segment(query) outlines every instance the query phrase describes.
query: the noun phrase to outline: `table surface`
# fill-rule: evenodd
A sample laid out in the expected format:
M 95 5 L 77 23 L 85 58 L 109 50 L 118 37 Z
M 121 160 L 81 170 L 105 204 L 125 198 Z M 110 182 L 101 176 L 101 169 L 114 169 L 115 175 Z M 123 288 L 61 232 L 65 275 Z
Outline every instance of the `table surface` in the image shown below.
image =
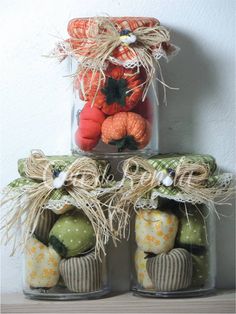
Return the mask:
M 26 299 L 23 294 L 2 294 L 1 299 L 1 313 L 68 313 L 66 314 L 73 313 L 172 313 L 170 314 L 179 313 L 235 313 L 235 291 L 223 290 L 219 291 L 213 296 L 194 298 L 162 299 L 146 298 L 134 296 L 130 292 L 126 293 L 114 294 L 103 299 L 91 300 L 69 301 L 43 301 Z

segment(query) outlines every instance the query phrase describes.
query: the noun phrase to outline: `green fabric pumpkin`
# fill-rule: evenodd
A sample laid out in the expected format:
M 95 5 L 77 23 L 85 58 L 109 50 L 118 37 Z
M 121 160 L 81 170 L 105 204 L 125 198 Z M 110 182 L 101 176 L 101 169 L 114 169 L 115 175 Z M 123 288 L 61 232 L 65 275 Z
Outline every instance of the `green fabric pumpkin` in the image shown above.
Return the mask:
M 61 215 L 53 227 L 49 235 L 49 244 L 63 257 L 67 258 L 72 256 L 76 256 L 82 253 L 87 251 L 95 246 L 96 240 L 93 228 L 90 222 L 86 216 L 80 211 L 74 210 L 75 211 L 70 211 L 65 214 Z
M 210 273 L 209 254 L 207 253 L 199 255 L 192 254 L 193 272 L 193 274 L 191 286 L 197 288 L 202 288 L 206 286 L 209 282 L 210 277 Z
M 197 210 L 189 213 L 189 214 L 187 219 L 186 215 L 182 216 L 180 220 L 178 234 L 177 233 L 176 243 L 177 243 L 176 247 L 184 245 L 194 245 L 204 247 L 206 246 L 207 242 L 206 232 L 207 232 L 204 222 L 204 218 L 200 215 L 198 211 Z
M 50 162 L 53 172 L 60 172 L 66 170 L 76 159 L 80 158 L 80 157 L 72 155 L 68 155 L 60 156 L 54 155 L 56 156 L 46 156 L 46 157 Z M 20 176 L 24 177 L 26 176 L 25 169 L 25 165 L 26 159 L 19 159 L 18 162 L 18 174 L 19 172 Z M 99 168 L 103 170 L 109 164 L 107 161 L 103 160 L 96 160 L 97 163 Z

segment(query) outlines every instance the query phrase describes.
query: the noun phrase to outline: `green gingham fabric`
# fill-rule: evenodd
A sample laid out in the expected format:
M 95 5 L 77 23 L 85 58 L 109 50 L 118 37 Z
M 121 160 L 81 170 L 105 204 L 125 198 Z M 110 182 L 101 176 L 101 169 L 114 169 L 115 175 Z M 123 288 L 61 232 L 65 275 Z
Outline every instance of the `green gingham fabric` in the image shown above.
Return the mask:
M 16 191 L 18 190 L 20 194 L 20 190 L 24 189 L 24 187 L 31 186 L 39 183 L 35 180 L 33 180 L 26 177 L 25 170 L 25 165 L 26 159 L 19 159 L 18 162 L 18 171 L 21 176 L 21 177 L 14 180 L 12 182 L 8 184 L 8 188 L 12 189 Z M 57 156 L 58 155 L 55 156 L 47 156 L 45 157 L 49 160 L 52 167 L 52 171 L 55 171 L 60 172 L 65 170 L 77 159 L 81 157 L 69 155 Z M 69 200 L 70 202 L 70 197 L 65 189 L 61 188 L 62 189 L 56 189 L 51 192 L 49 201 L 59 201 L 66 197 L 68 202 Z M 98 167 L 101 171 L 105 171 L 106 167 L 110 164 L 107 161 L 99 159 L 100 160 L 96 160 Z
M 211 175 L 216 169 L 216 164 L 215 160 L 212 156 L 208 155 L 192 154 L 180 155 L 176 154 L 170 155 L 161 155 L 155 156 L 149 159 L 148 162 L 157 170 L 165 170 L 172 169 L 175 171 L 178 165 L 184 161 L 184 162 L 188 161 L 187 162 L 199 164 L 204 164 L 208 166 L 209 166 Z
M 26 186 L 34 186 L 32 185 L 37 184 L 35 181 L 27 178 L 22 177 L 16 179 L 9 184 L 8 187 L 15 189 L 15 188 L 18 189 L 22 188 Z M 63 196 L 69 195 L 68 194 L 65 189 L 60 188 L 62 189 L 56 189 L 51 192 L 50 196 L 50 200 L 61 200 Z
M 37 183 L 33 180 L 26 178 L 25 178 L 21 177 L 23 178 L 18 178 L 14 180 L 8 184 L 8 187 L 13 188 L 21 188 L 28 185 L 28 186 L 36 184 Z
M 53 170 L 58 171 L 63 171 L 79 157 L 73 156 L 47 156 L 46 158 L 49 160 Z M 18 171 L 20 175 L 20 176 L 24 177 L 25 175 L 25 163 L 27 159 L 19 159 L 18 162 Z
M 208 155 L 192 154 L 178 155 L 180 154 L 168 154 L 166 155 L 159 155 L 153 157 L 147 160 L 153 167 L 157 171 L 167 171 L 171 169 L 175 171 L 178 165 L 183 162 L 187 162 L 199 164 L 204 164 L 209 166 L 210 172 L 209 177 L 206 183 L 206 187 L 211 187 L 217 184 L 221 185 L 225 184 L 227 187 L 231 181 L 231 174 L 214 175 L 215 170 L 216 172 L 217 166 L 215 160 L 212 156 Z M 163 185 L 161 185 L 155 188 L 154 188 L 143 197 L 143 199 L 148 199 L 153 200 L 160 196 L 160 197 L 172 199 L 180 201 L 182 200 L 188 201 L 192 201 L 191 197 L 183 194 L 178 187 L 171 186 L 167 187 Z
M 81 157 L 69 155 L 59 156 L 55 155 L 57 156 L 46 156 L 46 157 L 50 162 L 53 171 L 57 171 L 60 172 L 65 170 L 77 159 Z M 26 159 L 19 159 L 18 162 L 18 173 L 21 175 L 19 176 L 25 177 L 25 165 Z M 95 161 L 97 162 L 99 168 L 101 169 L 105 169 L 105 168 L 108 164 L 108 162 L 104 160 L 99 160 L 101 159 Z

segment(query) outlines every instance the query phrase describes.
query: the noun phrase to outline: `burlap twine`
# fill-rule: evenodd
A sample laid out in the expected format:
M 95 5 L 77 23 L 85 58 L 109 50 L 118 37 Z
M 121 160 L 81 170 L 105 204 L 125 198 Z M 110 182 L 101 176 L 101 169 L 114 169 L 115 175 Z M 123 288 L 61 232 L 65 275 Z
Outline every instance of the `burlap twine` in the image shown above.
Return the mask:
M 95 77 L 95 73 L 99 73 L 97 88 L 91 104 L 94 104 L 97 94 L 101 87 L 101 84 L 105 77 L 104 69 L 107 67 L 107 62 L 112 53 L 118 46 L 122 45 L 121 36 L 115 25 L 109 17 L 93 17 L 93 21 L 90 25 L 86 37 L 77 38 L 71 37 L 71 40 L 79 43 L 78 47 L 74 49 L 65 41 L 59 44 L 58 48 L 53 51 L 50 56 L 56 57 L 60 60 L 62 60 L 67 56 L 73 56 L 77 58 L 79 62 L 77 70 L 76 77 L 83 69 L 83 73 L 81 80 L 83 83 L 83 78 L 88 70 L 92 70 L 91 83 Z M 161 47 L 161 43 L 168 42 L 170 39 L 169 31 L 164 27 L 158 24 L 152 27 L 140 27 L 132 31 L 132 34 L 136 36 L 137 40 L 134 44 L 125 46 L 135 55 L 139 65 L 143 68 L 146 75 L 145 81 L 140 85 L 134 88 L 139 88 L 143 85 L 143 90 L 142 101 L 144 101 L 150 86 L 152 86 L 157 105 L 158 103 L 156 88 L 153 82 L 156 72 L 156 65 L 160 76 L 161 77 L 156 79 L 162 84 L 164 93 L 164 103 L 167 104 L 166 95 L 166 88 L 177 90 L 178 88 L 171 87 L 165 83 L 159 61 L 153 57 L 152 52 L 153 47 Z M 90 92 L 91 84 L 86 91 L 82 90 L 83 95 Z M 84 56 L 84 50 L 89 51 L 88 55 Z M 136 71 L 140 71 L 139 66 Z M 127 93 L 131 91 L 130 89 Z
M 115 194 L 110 197 L 110 203 L 114 202 L 116 205 L 117 213 L 120 213 L 118 229 L 119 235 L 125 237 L 125 234 L 129 233 L 129 227 L 130 217 L 133 212 L 136 212 L 136 207 L 140 199 L 145 196 L 155 188 L 161 187 L 162 183 L 158 174 L 164 169 L 155 169 L 147 160 L 140 157 L 134 156 L 124 161 L 123 166 L 123 178 Z M 234 187 L 223 186 L 216 181 L 216 182 L 209 184 L 210 168 L 207 164 L 201 163 L 193 163 L 184 158 L 176 168 L 173 180 L 173 184 L 170 188 L 177 188 L 182 197 L 182 201 L 186 209 L 186 203 L 183 198 L 187 195 L 192 197 L 196 201 L 192 204 L 204 204 L 208 209 L 210 214 L 214 212 L 219 217 L 218 213 L 215 206 L 220 205 L 229 204 L 228 201 L 236 191 Z
M 19 246 L 25 247 L 27 240 L 34 232 L 44 208 L 43 206 L 50 197 L 50 195 L 55 188 L 54 183 L 55 177 L 50 163 L 42 151 L 34 151 L 26 161 L 25 168 L 26 177 L 35 180 L 35 184 L 30 186 L 25 186 L 23 192 L 15 196 L 11 196 L 5 195 L 1 203 L 1 207 L 5 204 L 9 205 L 9 209 L 7 213 L 3 218 L 3 225 L 5 241 L 7 243 L 14 238 L 14 243 L 12 255 Z M 82 157 L 75 160 L 66 170 L 66 176 L 63 187 L 74 200 L 78 208 L 83 211 L 90 221 L 94 229 L 96 240 L 95 254 L 100 257 L 101 252 L 106 255 L 105 246 L 111 236 L 115 242 L 115 237 L 109 227 L 109 223 L 105 215 L 104 207 L 95 194 L 91 192 L 100 187 L 100 179 L 103 174 L 98 168 L 95 160 L 87 157 Z M 21 228 L 22 232 L 22 236 L 19 242 L 16 241 L 17 234 L 16 230 Z

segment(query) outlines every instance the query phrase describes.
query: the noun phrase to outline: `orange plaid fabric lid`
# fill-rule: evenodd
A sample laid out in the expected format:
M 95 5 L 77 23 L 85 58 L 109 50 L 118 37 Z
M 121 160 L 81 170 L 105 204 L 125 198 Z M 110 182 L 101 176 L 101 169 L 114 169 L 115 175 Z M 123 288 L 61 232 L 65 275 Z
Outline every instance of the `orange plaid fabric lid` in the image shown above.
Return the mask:
M 155 25 L 159 25 L 160 23 L 157 19 L 148 17 L 112 17 L 108 19 L 114 24 L 114 25 L 119 32 L 123 30 L 127 30 L 131 31 L 131 32 L 140 27 L 151 27 Z M 89 34 L 89 28 L 90 30 L 91 26 L 96 26 L 97 21 L 93 18 L 75 18 L 71 20 L 70 20 L 67 27 L 68 33 L 71 38 L 81 38 L 92 37 L 90 32 Z M 103 29 L 100 30 L 101 31 L 103 31 Z
M 107 30 L 102 26 L 104 25 L 99 25 L 98 19 L 94 18 L 75 18 L 69 21 L 67 29 L 70 37 L 68 41 L 77 56 L 91 56 L 91 51 L 90 46 L 96 36 Z M 146 27 L 146 28 L 150 27 L 159 26 L 160 24 L 159 20 L 155 18 L 147 17 L 110 17 L 109 20 L 114 26 L 118 33 L 122 34 L 122 31 L 132 32 L 139 28 Z M 126 45 L 120 45 L 114 49 L 111 54 L 109 60 L 112 63 L 130 67 L 133 67 L 137 65 L 137 56 L 134 50 Z M 152 51 L 158 50 L 158 54 L 160 50 L 165 58 L 170 51 L 168 42 L 166 43 L 162 43 L 152 47 Z

